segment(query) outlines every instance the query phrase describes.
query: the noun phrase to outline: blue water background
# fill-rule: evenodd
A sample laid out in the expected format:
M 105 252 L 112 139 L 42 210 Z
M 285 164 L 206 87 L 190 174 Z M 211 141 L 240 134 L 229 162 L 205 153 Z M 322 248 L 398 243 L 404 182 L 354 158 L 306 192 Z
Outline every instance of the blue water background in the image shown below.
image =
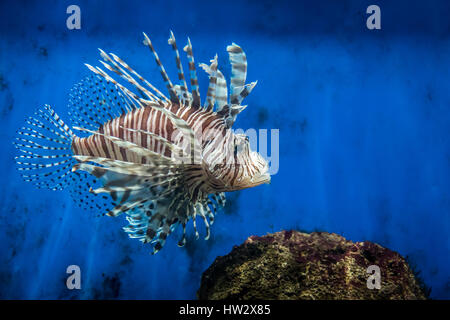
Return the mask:
M 194 2 L 170 1 L 0 1 L 0 133 L 2 141 L 0 211 L 0 298 L 55 299 L 117 298 L 126 299 L 194 299 L 203 272 L 218 255 L 224 255 L 251 235 L 260 235 L 284 229 L 317 230 L 337 233 L 353 241 L 373 241 L 408 256 L 431 290 L 432 298 L 450 298 L 450 138 L 450 3 L 446 1 L 376 1 L 382 11 L 382 30 L 370 31 L 365 27 L 366 9 L 374 1 L 210 1 Z M 153 257 L 140 242 L 128 239 L 121 227 L 126 224 L 123 218 L 97 218 L 76 208 L 67 192 L 39 190 L 21 180 L 14 167 L 15 150 L 12 143 L 16 130 L 37 107 L 50 104 L 65 120 L 69 89 L 89 73 L 83 63 L 98 64 L 98 47 L 117 54 L 159 87 L 164 88 L 159 73 L 147 48 L 142 45 L 142 30 L 150 35 L 172 79 L 177 79 L 173 56 L 167 41 L 170 28 L 174 31 L 181 48 L 187 36 L 191 37 L 197 62 L 207 62 L 218 52 L 219 63 L 226 76 L 230 75 L 226 46 L 234 41 L 245 49 L 249 63 L 248 81 L 260 80 L 246 102 L 249 106 L 239 117 L 235 127 L 280 129 L 280 167 L 271 184 L 229 194 L 227 208 L 218 216 L 209 241 L 193 241 L 185 248 L 176 247 L 177 237 L 171 236 L 162 251 Z M 66 267 L 73 264 L 80 265 L 82 273 L 82 289 L 70 291 L 65 287 Z M 82 30 L 67 30 L 66 25 L 66 7 L 78 3 L 82 14 Z M 208 80 L 202 73 L 200 80 L 204 97 Z

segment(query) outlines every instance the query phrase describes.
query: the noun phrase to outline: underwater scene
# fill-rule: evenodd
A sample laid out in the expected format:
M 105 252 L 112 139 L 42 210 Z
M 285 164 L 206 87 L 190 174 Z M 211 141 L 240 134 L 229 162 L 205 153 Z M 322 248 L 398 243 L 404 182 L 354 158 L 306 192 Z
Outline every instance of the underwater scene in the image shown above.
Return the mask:
M 2 141 L 0 211 L 0 299 L 202 299 L 450 299 L 450 13 L 449 1 L 329 1 L 136 1 L 63 1 L 0 1 L 0 132 Z

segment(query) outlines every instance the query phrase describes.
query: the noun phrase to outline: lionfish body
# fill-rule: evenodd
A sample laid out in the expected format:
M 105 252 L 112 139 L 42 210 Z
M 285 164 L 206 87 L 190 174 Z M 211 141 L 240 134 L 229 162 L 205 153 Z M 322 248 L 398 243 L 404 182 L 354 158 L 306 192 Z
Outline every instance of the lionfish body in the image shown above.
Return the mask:
M 172 33 L 169 42 L 175 53 L 179 84 L 174 85 L 169 78 L 150 40 L 144 33 L 144 44 L 149 47 L 153 54 L 169 93 L 167 97 L 117 56 L 100 50 L 103 66 L 133 86 L 135 91 L 122 84 L 99 67 L 87 66 L 94 74 L 73 87 L 69 107 L 69 113 L 74 130 L 81 131 L 77 136 L 48 105 L 34 115 L 27 120 L 27 125 L 20 130 L 16 145 L 22 154 L 15 159 L 24 179 L 33 182 L 38 187 L 45 187 L 56 190 L 69 186 L 72 194 L 84 208 L 104 211 L 106 215 L 115 216 L 125 213 L 129 225 L 123 228 L 130 237 L 152 245 L 154 254 L 161 249 L 168 235 L 180 224 L 184 230 L 179 246 L 186 242 L 186 224 L 192 219 L 197 238 L 196 216 L 200 216 L 205 223 L 207 240 L 216 209 L 225 203 L 224 192 L 256 186 L 270 181 L 267 162 L 257 153 L 250 150 L 248 139 L 243 135 L 234 134 L 231 129 L 238 113 L 244 109 L 241 103 L 257 83 L 245 84 L 247 66 L 245 52 L 235 44 L 227 47 L 232 68 L 229 98 L 226 80 L 218 68 L 216 55 L 210 65 L 199 64 L 209 74 L 209 84 L 204 106 L 201 102 L 192 47 L 190 41 L 184 49 L 189 62 L 191 93 L 188 89 L 175 39 Z

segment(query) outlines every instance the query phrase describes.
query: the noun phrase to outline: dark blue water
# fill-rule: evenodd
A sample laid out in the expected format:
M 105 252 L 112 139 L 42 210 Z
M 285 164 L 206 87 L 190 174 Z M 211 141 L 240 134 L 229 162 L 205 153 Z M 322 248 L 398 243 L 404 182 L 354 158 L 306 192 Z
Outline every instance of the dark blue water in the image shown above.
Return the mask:
M 0 6 L 0 128 L 1 139 L 0 288 L 0 298 L 51 299 L 117 298 L 174 299 L 194 298 L 202 273 L 218 255 L 223 255 L 250 236 L 284 229 L 319 230 L 338 233 L 353 241 L 373 241 L 407 256 L 430 287 L 432 298 L 450 298 L 450 129 L 450 4 L 446 1 L 377 1 L 382 13 L 382 30 L 369 31 L 365 24 L 367 7 L 372 1 L 299 1 L 294 3 L 274 1 L 221 2 L 129 1 L 1 1 Z M 139 241 L 129 240 L 121 228 L 125 223 L 124 218 L 97 218 L 76 208 L 68 193 L 39 190 L 21 180 L 14 168 L 14 149 L 11 143 L 17 129 L 36 108 L 48 103 L 65 119 L 69 88 L 89 73 L 82 63 L 97 64 L 99 47 L 119 55 L 159 87 L 163 86 L 152 57 L 142 42 L 142 30 L 150 35 L 169 73 L 176 78 L 171 49 L 167 44 L 169 29 L 173 29 L 181 48 L 189 34 L 197 61 L 207 63 L 217 52 L 224 74 L 230 76 L 225 46 L 234 41 L 245 49 L 249 63 L 248 81 L 260 80 L 246 102 L 250 106 L 239 116 L 236 127 L 280 129 L 280 168 L 270 184 L 228 195 L 228 206 L 217 218 L 210 241 L 197 240 L 183 248 L 176 247 L 176 237 L 170 237 L 163 250 L 153 257 Z M 80 265 L 82 274 L 82 290 L 66 290 L 66 267 L 73 264 Z M 82 30 L 67 30 L 66 25 L 66 7 L 76 3 L 81 7 Z M 200 81 L 204 91 L 208 80 L 203 74 Z

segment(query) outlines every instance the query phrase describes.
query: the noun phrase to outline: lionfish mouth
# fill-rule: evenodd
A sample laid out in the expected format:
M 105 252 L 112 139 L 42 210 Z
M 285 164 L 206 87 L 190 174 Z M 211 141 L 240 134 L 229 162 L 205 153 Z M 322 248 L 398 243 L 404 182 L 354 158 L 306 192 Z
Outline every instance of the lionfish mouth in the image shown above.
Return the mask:
M 260 175 L 252 178 L 250 181 L 251 181 L 250 187 L 254 187 L 263 184 L 270 184 L 271 180 L 271 178 L 270 174 L 266 172 L 266 173 Z

